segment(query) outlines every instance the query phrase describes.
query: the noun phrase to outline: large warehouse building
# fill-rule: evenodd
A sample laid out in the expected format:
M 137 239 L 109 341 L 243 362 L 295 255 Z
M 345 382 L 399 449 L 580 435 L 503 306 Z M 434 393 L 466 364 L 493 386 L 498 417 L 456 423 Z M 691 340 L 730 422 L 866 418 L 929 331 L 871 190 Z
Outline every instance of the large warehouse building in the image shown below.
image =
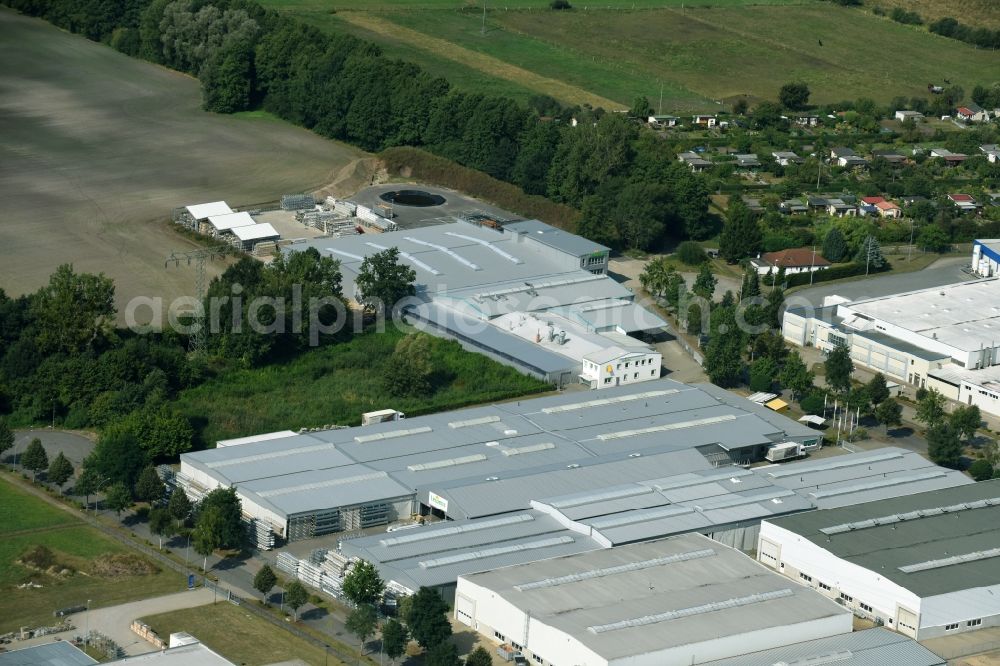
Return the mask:
M 594 488 L 594 477 L 604 486 L 647 478 L 654 469 L 663 477 L 683 463 L 690 471 L 762 459 L 771 444 L 793 441 L 816 447 L 820 436 L 816 431 L 711 385 L 690 386 L 667 379 L 608 390 L 601 399 L 588 391 L 507 403 L 366 426 L 279 437 L 265 436 L 260 440 L 182 455 L 179 479 L 194 499 L 217 487 L 237 487 L 246 514 L 265 523 L 279 538 L 296 539 L 383 524 L 414 513 L 431 511 L 448 518 L 470 518 L 527 508 L 537 492 L 506 497 L 502 501 L 484 502 L 475 498 L 499 494 L 519 477 L 546 471 L 577 471 L 596 465 L 608 466 L 585 484 L 568 480 L 545 488 L 550 492 L 577 492 Z M 673 462 L 656 465 L 656 456 L 675 454 Z
M 761 562 L 855 611 L 902 633 L 921 640 L 1000 625 L 1000 479 L 848 507 L 812 511 L 762 522 L 757 556 Z
M 816 309 L 797 307 L 789 308 L 784 315 L 782 329 L 785 340 L 800 346 L 811 346 L 827 351 L 838 345 L 848 346 L 855 364 L 881 373 L 893 380 L 920 388 L 935 388 L 948 398 L 964 404 L 977 405 L 988 413 L 1000 415 L 1000 279 L 994 277 L 892 295 L 853 301 L 829 296 L 825 305 Z M 976 245 L 973 266 L 983 264 L 979 256 L 986 246 Z
M 463 346 L 556 384 L 580 383 L 600 389 L 658 379 L 661 354 L 629 334 L 661 329 L 666 322 L 635 302 L 634 293 L 607 275 L 608 248 L 534 220 L 507 223 L 499 230 L 464 221 L 382 234 L 316 239 L 283 247 L 286 253 L 312 248 L 341 262 L 346 295 L 356 295 L 355 280 L 364 258 L 391 247 L 398 248 L 400 260 L 415 270 L 416 297 L 404 308 L 409 322 L 428 332 L 459 341 Z
M 455 602 L 455 618 L 491 639 L 520 651 L 534 663 L 546 666 L 653 666 L 698 664 L 796 643 L 847 634 L 852 630 L 852 614 L 837 603 L 775 574 L 743 554 L 700 535 L 688 535 L 643 544 L 561 557 L 460 577 Z
M 451 599 L 457 576 L 560 555 L 614 547 L 697 531 L 725 544 L 748 552 L 757 548 L 761 520 L 819 508 L 840 507 L 973 483 L 961 473 L 936 466 L 917 454 L 892 447 L 869 452 L 745 469 L 739 466 L 709 467 L 697 451 L 679 451 L 559 469 L 550 468 L 494 481 L 473 480 L 436 494 L 438 504 L 450 507 L 460 501 L 463 512 L 481 517 L 438 523 L 405 531 L 342 539 L 341 554 L 373 563 L 395 590 L 411 593 L 422 587 L 432 587 Z

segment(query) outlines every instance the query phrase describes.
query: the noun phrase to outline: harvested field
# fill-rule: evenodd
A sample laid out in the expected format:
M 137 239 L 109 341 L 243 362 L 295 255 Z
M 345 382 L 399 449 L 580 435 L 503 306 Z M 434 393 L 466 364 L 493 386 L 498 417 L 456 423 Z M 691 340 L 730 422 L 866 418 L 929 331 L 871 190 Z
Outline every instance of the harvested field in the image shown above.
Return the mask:
M 880 7 L 888 13 L 896 7 L 915 12 L 921 16 L 926 25 L 942 18 L 951 17 L 956 19 L 963 23 L 977 27 L 1000 29 L 1000 8 L 995 0 L 877 0 L 866 4 L 875 7 Z
M 0 286 L 12 295 L 32 291 L 44 284 L 57 265 L 71 261 L 78 271 L 103 272 L 116 280 L 119 306 L 136 295 L 172 297 L 193 291 L 194 271 L 183 268 L 165 270 L 163 260 L 170 250 L 191 246 L 191 241 L 174 234 L 166 220 L 177 205 L 224 199 L 235 205 L 275 200 L 283 193 L 315 190 L 354 170 L 345 169 L 366 154 L 262 114 L 218 115 L 201 112 L 199 83 L 193 78 L 119 54 L 107 47 L 64 32 L 40 20 L 23 17 L 4 8 L 0 10 L 0 59 L 5 63 L 0 74 L 0 115 L 0 200 L 4 201 L 0 230 Z

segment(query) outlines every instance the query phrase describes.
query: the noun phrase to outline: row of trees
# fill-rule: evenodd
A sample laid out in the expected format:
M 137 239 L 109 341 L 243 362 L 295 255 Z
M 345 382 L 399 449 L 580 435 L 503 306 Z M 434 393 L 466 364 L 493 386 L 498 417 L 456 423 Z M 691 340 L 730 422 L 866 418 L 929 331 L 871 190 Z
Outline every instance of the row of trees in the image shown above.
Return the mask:
M 705 239 L 713 234 L 713 219 L 708 213 L 708 192 L 703 178 L 676 164 L 666 145 L 649 136 L 640 136 L 637 126 L 622 115 L 587 109 L 565 110 L 549 98 L 524 106 L 506 97 L 461 93 L 412 64 L 384 57 L 376 46 L 344 34 L 323 32 L 247 0 L 217 0 L 207 3 L 184 0 L 117 0 L 128 5 L 109 11 L 94 0 L 11 0 L 14 7 L 137 56 L 199 76 L 202 83 L 205 109 L 228 113 L 258 106 L 327 137 L 347 141 L 372 152 L 399 145 L 420 147 L 525 189 L 583 209 L 582 233 L 620 248 L 652 248 L 664 237 Z M 558 121 L 573 114 L 583 121 L 577 128 Z

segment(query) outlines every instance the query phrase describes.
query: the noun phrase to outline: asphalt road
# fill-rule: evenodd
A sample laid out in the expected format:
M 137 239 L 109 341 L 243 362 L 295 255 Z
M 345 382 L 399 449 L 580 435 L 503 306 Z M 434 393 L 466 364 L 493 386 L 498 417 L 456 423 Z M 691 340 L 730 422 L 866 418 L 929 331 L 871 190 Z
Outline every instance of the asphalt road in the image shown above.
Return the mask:
M 930 288 L 975 278 L 961 270 L 969 264 L 969 257 L 964 255 L 939 259 L 924 270 L 907 273 L 891 274 L 853 281 L 830 284 L 822 283 L 814 287 L 797 291 L 787 297 L 788 302 L 807 302 L 816 307 L 821 306 L 825 297 L 835 295 L 854 300 L 879 297 L 904 292 Z
M 95 442 L 91 439 L 75 432 L 62 431 L 43 428 L 27 430 L 15 430 L 15 442 L 13 447 L 7 451 L 2 461 L 6 463 L 12 463 L 22 455 L 33 438 L 40 439 L 50 461 L 61 452 L 67 457 L 74 466 L 78 468 L 93 449 Z

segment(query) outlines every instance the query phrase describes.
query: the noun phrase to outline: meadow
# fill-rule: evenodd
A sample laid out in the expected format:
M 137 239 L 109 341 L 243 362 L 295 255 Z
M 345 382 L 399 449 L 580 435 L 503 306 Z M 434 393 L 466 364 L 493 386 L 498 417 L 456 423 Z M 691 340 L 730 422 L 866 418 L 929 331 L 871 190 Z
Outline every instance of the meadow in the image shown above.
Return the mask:
M 77 518 L 20 489 L 6 476 L 0 478 L 0 600 L 0 634 L 23 627 L 53 624 L 53 610 L 75 605 L 86 605 L 89 598 L 92 608 L 108 606 L 182 590 L 186 581 L 173 571 L 160 570 L 154 574 L 113 580 L 91 574 L 90 567 L 95 559 L 107 554 L 131 553 L 126 547 L 109 539 Z M 58 566 L 71 568 L 75 573 L 67 576 L 54 575 L 29 568 L 17 562 L 25 553 L 38 546 L 44 546 L 52 552 Z M 42 587 L 17 587 L 30 581 Z
M 190 632 L 208 647 L 235 663 L 250 666 L 288 662 L 299 659 L 313 666 L 325 664 L 336 666 L 343 663 L 332 655 L 324 655 L 323 650 L 240 608 L 227 603 L 204 606 L 141 618 L 161 636 L 176 632 Z
M 277 200 L 283 193 L 307 191 L 329 184 L 343 167 L 366 156 L 362 152 L 269 117 L 211 115 L 201 110 L 200 84 L 193 78 L 116 52 L 116 50 L 0 7 L 0 59 L 5 65 L 0 72 L 0 117 L 0 197 L 4 202 L 4 215 L 0 222 L 0 285 L 10 296 L 33 291 L 43 284 L 59 263 L 72 262 L 78 272 L 103 272 L 116 280 L 119 306 L 135 295 L 176 297 L 193 291 L 195 271 L 187 268 L 164 269 L 164 259 L 172 250 L 190 247 L 193 242 L 174 233 L 167 222 L 175 206 L 224 199 L 235 205 Z
M 775 99 L 782 84 L 799 78 L 811 85 L 813 103 L 829 103 L 866 96 L 885 103 L 897 96 L 925 95 L 927 83 L 950 80 L 970 90 L 974 85 L 991 83 L 984 77 L 995 68 L 995 54 L 928 33 L 924 27 L 902 25 L 869 12 L 813 0 L 763 2 L 658 0 L 575 2 L 573 11 L 550 11 L 545 1 L 519 0 L 489 5 L 484 35 L 481 3 L 429 0 L 403 4 L 402 0 L 368 0 L 346 3 L 311 0 L 263 0 L 265 4 L 291 13 L 323 29 L 344 31 L 377 42 L 387 54 L 417 62 L 466 90 L 507 94 L 522 99 L 532 94 L 545 93 L 565 103 L 624 108 L 642 94 L 658 107 L 662 92 L 664 112 L 710 110 L 743 95 L 751 101 Z
M 541 392 L 552 387 L 480 355 L 464 351 L 457 343 L 431 337 L 431 359 L 435 372 L 431 379 L 435 389 L 431 396 L 392 396 L 383 384 L 382 371 L 403 333 L 388 325 L 385 333 L 360 335 L 348 342 L 311 350 L 286 363 L 276 363 L 262 368 L 228 369 L 195 388 L 182 392 L 174 405 L 194 423 L 199 432 L 202 445 L 213 446 L 217 440 L 274 431 L 331 424 L 358 425 L 364 412 L 392 407 L 412 416 Z

